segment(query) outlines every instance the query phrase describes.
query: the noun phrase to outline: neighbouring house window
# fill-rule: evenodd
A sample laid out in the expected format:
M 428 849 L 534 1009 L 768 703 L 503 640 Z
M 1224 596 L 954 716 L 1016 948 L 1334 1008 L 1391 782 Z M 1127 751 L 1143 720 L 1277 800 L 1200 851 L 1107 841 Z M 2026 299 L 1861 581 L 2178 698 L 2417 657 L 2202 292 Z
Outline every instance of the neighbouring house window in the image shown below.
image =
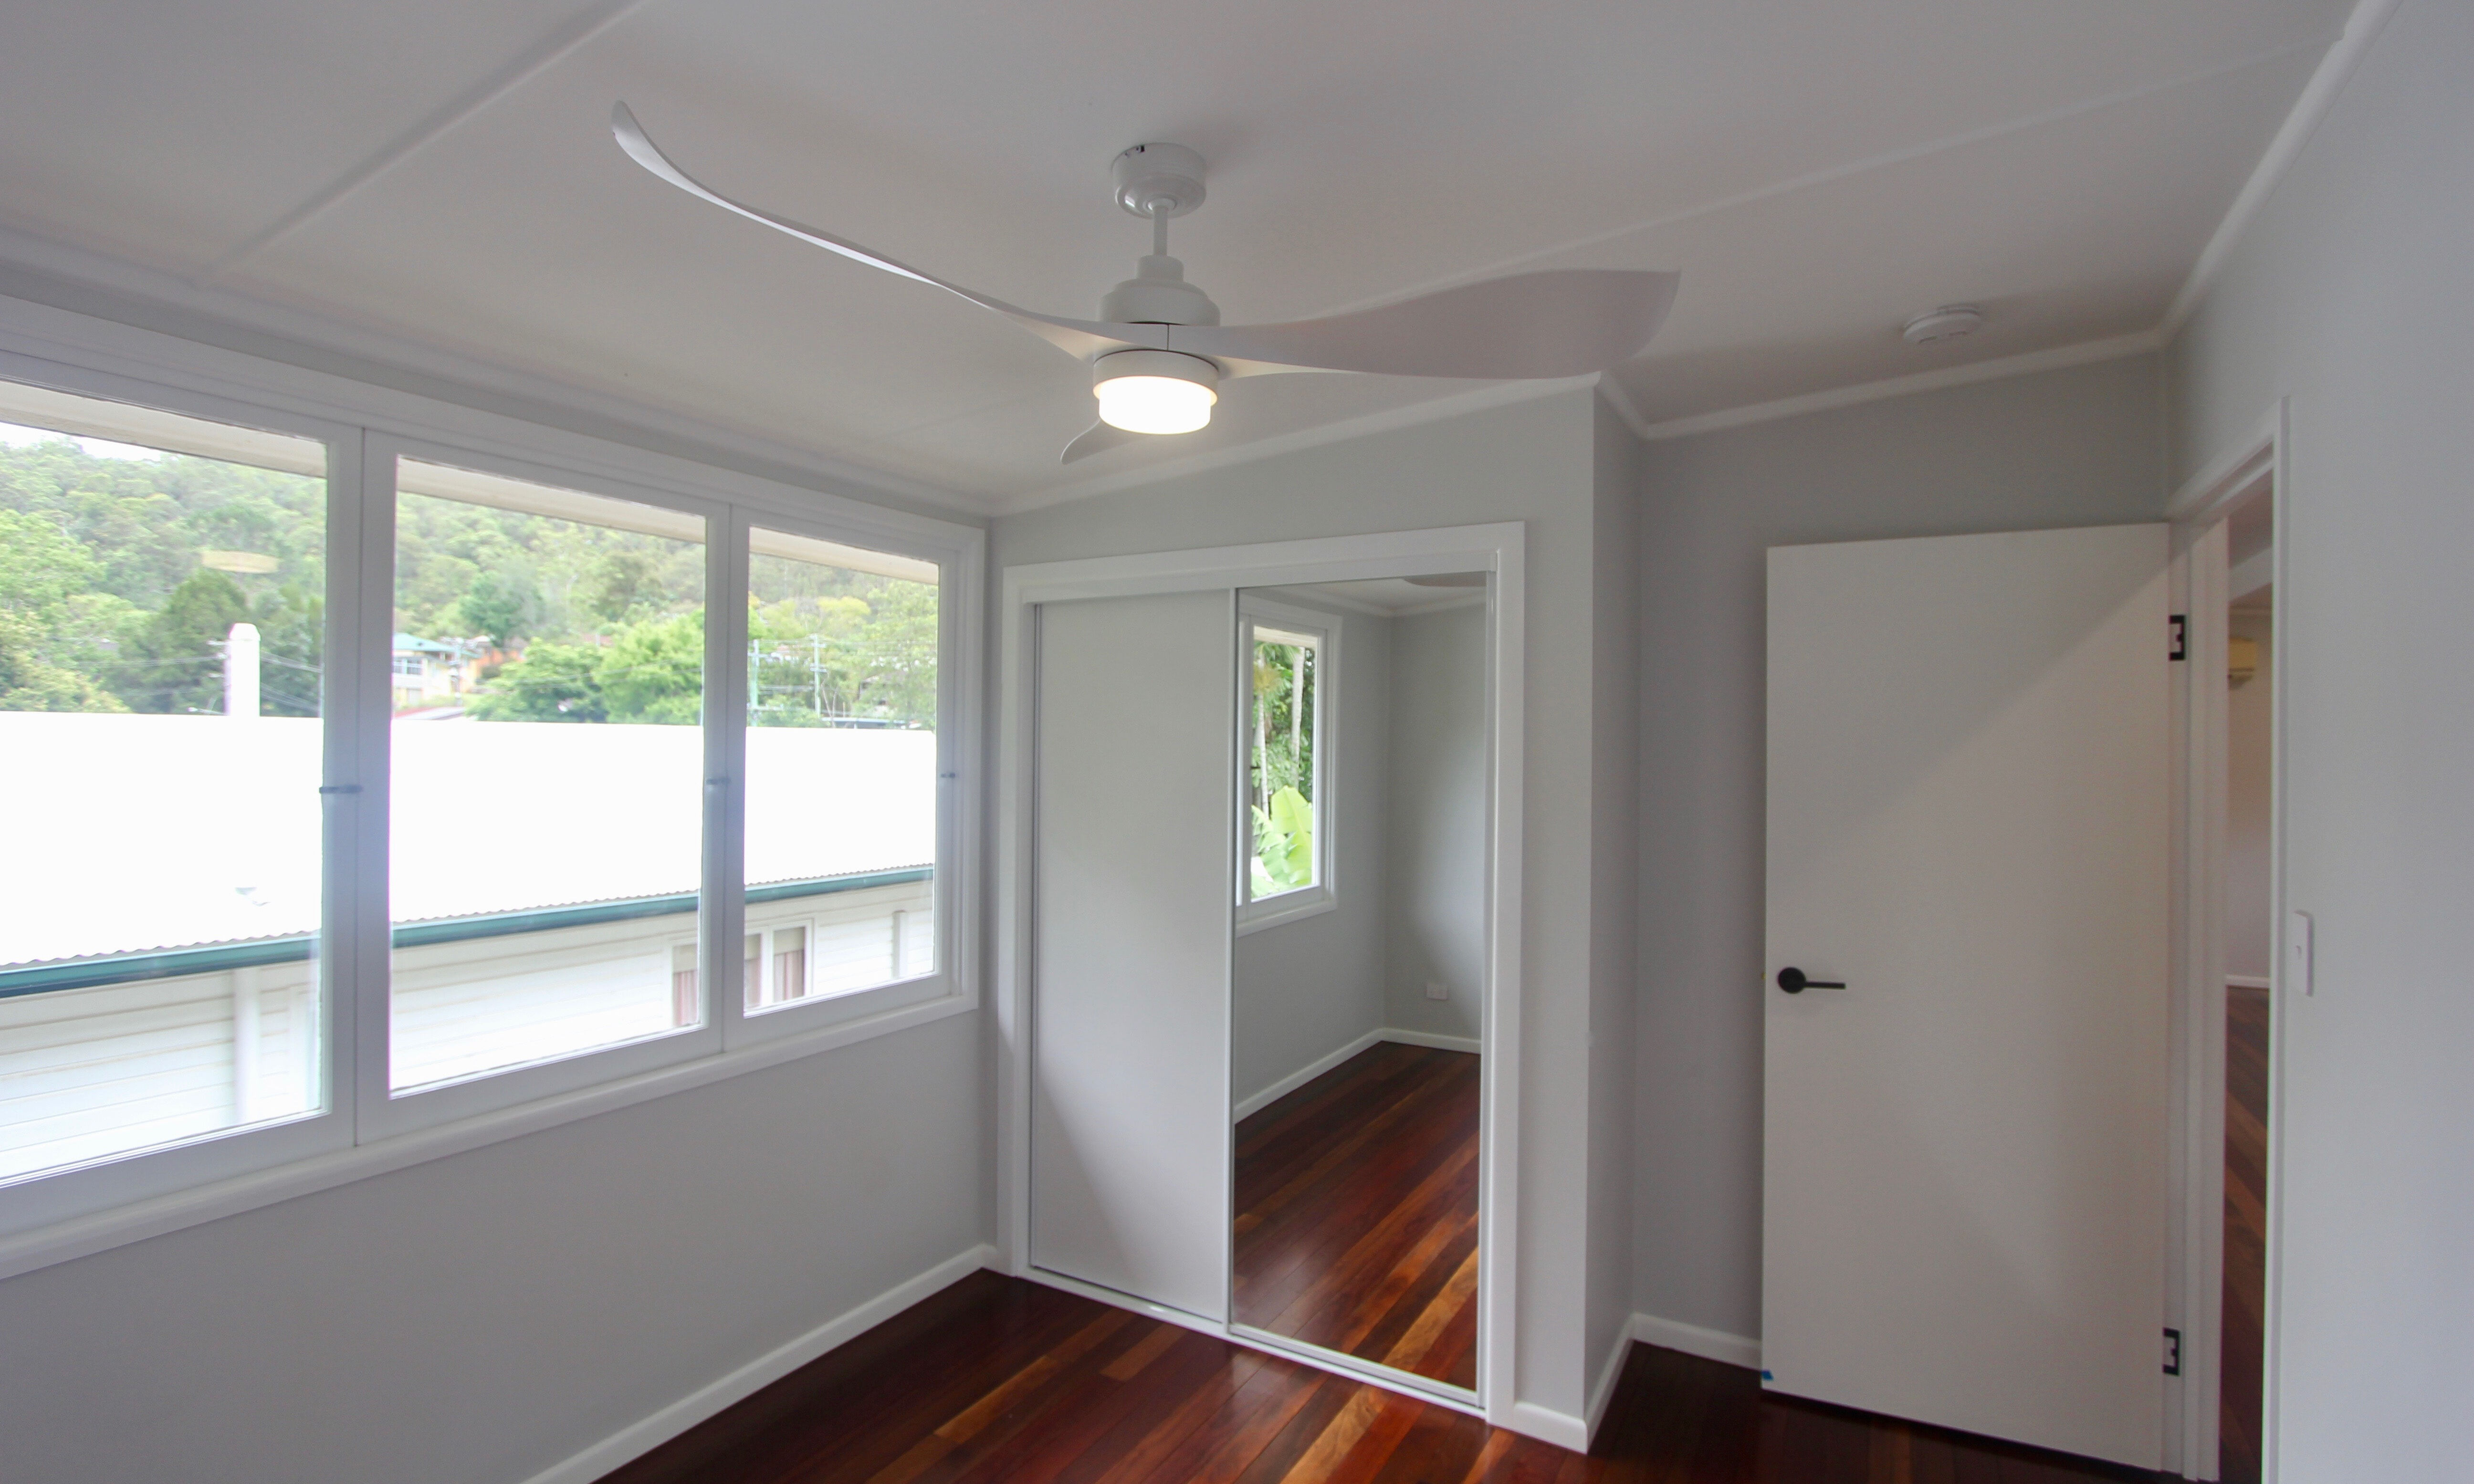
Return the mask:
M 1337 620 L 1249 599 L 1242 608 L 1241 834 L 1244 857 L 1239 904 L 1241 923 L 1268 921 L 1272 915 L 1323 905 L 1329 901 L 1329 740 L 1327 696 Z
M 322 442 L 0 382 L 0 746 L 11 849 L 0 852 L 0 1181 L 316 1113 L 326 1106 L 327 1032 L 319 986 L 324 889 L 320 781 L 326 738 L 327 450 Z

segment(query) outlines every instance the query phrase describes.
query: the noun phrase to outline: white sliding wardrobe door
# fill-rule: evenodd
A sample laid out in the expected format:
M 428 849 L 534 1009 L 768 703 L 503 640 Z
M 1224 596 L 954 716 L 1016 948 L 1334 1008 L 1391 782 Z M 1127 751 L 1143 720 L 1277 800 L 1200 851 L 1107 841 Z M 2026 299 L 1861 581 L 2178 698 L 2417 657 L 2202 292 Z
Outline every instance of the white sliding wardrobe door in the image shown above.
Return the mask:
M 2166 526 L 2144 525 L 1773 548 L 1768 563 L 1767 983 L 1743 988 L 1766 999 L 1762 1366 L 1779 1391 L 2152 1469 L 2160 1454 L 2167 1162 L 2169 654 Z M 1776 979 L 1791 967 L 1816 983 L 1791 994 Z
M 1215 1320 L 1225 1319 L 1229 1240 L 1228 984 L 1233 889 L 1234 595 L 1219 592 L 1050 603 L 1039 609 L 1036 710 L 1031 1258 L 1034 1266 Z

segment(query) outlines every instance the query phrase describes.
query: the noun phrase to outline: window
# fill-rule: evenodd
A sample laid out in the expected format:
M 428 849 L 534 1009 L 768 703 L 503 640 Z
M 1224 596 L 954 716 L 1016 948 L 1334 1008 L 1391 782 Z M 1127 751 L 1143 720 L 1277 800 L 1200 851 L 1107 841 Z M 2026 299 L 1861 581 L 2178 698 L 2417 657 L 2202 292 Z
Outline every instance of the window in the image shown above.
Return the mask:
M 395 527 L 395 651 L 424 661 L 420 688 L 396 687 L 390 742 L 392 975 L 389 1089 L 400 1092 L 577 1055 L 701 1024 L 700 1013 L 681 1018 L 672 967 L 682 935 L 693 945 L 702 872 L 706 521 L 699 516 L 409 458 L 399 460 Z
M 747 1009 L 752 1013 L 934 974 L 939 605 L 936 566 L 758 526 L 750 530 L 746 763 Z M 760 954 L 760 934 L 773 942 Z
M 575 474 L 268 412 L 282 430 L 0 379 L 0 767 L 11 782 L 10 850 L 0 852 L 0 1232 L 18 1231 L 497 1108 L 550 1121 L 575 1114 L 555 1095 L 608 1083 L 651 1096 L 644 1073 L 764 1063 L 970 1007 L 953 860 L 967 823 L 953 784 L 967 749 L 947 721 L 966 689 L 977 532 L 732 476 L 703 490 L 689 467 L 613 448 L 607 462 L 651 461 L 667 484 Z M 120 394 L 135 385 L 65 371 L 62 379 Z M 143 390 L 204 410 L 210 398 Z
M 0 382 L 0 767 L 7 777 L 9 846 L 0 859 L 0 1181 L 318 1113 L 327 1104 L 325 1025 L 320 993 L 327 497 L 324 443 Z
M 1337 619 L 1249 596 L 1241 602 L 1240 832 L 1239 929 L 1248 932 L 1327 909 L 1331 905 L 1328 690 L 1335 661 Z

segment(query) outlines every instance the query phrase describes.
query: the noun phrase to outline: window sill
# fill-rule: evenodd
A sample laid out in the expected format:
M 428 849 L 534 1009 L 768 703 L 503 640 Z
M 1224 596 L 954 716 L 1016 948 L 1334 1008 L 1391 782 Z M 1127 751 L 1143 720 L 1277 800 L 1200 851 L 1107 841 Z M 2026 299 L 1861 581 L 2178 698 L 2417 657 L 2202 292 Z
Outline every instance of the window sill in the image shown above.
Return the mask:
M 1238 909 L 1234 931 L 1236 937 L 1242 937 L 1333 911 L 1337 904 L 1332 893 L 1324 888 L 1310 888 L 1263 902 L 1245 904 Z
M 976 999 L 958 994 L 681 1062 L 599 1084 L 374 1141 L 61 1221 L 0 1238 L 0 1279 L 541 1131 L 733 1078 L 975 1010 Z

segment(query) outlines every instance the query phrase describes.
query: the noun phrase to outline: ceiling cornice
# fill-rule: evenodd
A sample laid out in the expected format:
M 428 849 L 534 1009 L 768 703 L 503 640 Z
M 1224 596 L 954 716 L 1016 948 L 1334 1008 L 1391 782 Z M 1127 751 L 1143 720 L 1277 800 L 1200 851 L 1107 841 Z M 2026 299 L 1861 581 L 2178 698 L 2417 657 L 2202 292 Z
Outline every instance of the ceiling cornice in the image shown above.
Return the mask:
M 2169 307 L 2162 323 L 2162 334 L 2170 340 L 2186 322 L 2245 231 L 2296 160 L 2389 17 L 2396 12 L 2401 0 L 2359 0 L 2338 37 L 2326 52 L 2224 217 L 2195 261 L 2190 275 Z
M 1644 440 L 1657 441 L 1702 434 L 1926 392 L 2122 358 L 2157 351 L 2164 341 L 2161 332 L 2153 329 L 1831 389 L 1661 422 L 1634 425 Z

